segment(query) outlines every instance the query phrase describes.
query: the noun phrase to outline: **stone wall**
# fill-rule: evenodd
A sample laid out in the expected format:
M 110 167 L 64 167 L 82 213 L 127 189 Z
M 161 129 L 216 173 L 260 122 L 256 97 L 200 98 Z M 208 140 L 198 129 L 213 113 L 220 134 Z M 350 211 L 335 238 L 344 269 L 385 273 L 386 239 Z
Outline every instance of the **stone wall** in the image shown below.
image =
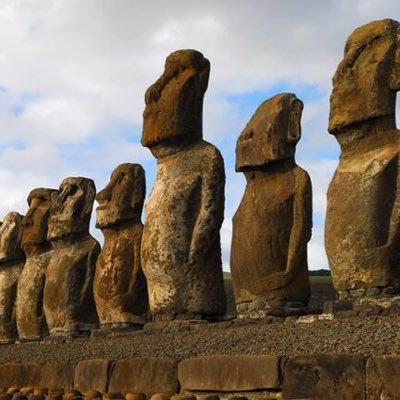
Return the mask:
M 400 356 L 366 357 L 354 354 L 315 354 L 306 356 L 283 357 L 271 355 L 239 355 L 233 356 L 223 355 L 209 356 L 185 359 L 180 361 L 170 358 L 155 357 L 126 359 L 115 362 L 101 359 L 84 360 L 74 364 L 46 364 L 8 363 L 0 364 L 0 387 L 6 388 L 14 386 L 20 388 L 28 386 L 54 388 L 75 388 L 85 393 L 91 390 L 97 390 L 102 393 L 110 392 L 123 394 L 132 393 L 144 393 L 148 399 L 155 393 L 165 393 L 167 398 L 175 394 L 214 395 L 223 398 L 238 395 L 260 399 L 353 399 L 400 399 L 400 382 L 398 378 L 400 370 Z

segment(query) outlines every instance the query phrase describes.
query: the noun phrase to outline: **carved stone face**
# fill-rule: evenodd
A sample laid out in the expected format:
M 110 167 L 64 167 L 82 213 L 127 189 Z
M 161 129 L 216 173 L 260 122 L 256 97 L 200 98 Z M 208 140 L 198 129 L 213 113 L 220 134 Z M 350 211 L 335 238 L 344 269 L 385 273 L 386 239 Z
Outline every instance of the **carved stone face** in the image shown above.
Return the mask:
M 331 97 L 331 104 L 329 126 L 329 132 L 335 134 L 342 128 L 355 123 L 364 121 L 381 116 L 394 115 L 395 109 L 396 91 L 400 90 L 400 48 L 399 44 L 400 34 L 399 23 L 389 19 L 376 21 L 357 28 L 349 37 L 345 46 L 344 57 L 338 67 L 333 79 L 333 89 Z
M 141 143 L 146 147 L 151 147 L 155 145 L 168 142 L 178 137 L 185 136 L 197 140 L 202 137 L 202 114 L 204 94 L 207 88 L 210 68 L 209 62 L 201 53 L 194 50 L 179 50 L 169 55 L 166 60 L 164 73 L 156 82 L 147 89 L 145 96 L 146 106 L 144 112 L 143 131 Z
M 125 163 L 118 166 L 112 173 L 110 181 L 106 187 L 96 195 L 96 199 L 99 205 L 96 210 L 97 220 L 96 227 L 100 228 L 104 228 L 115 225 L 122 222 L 132 220 L 140 220 L 145 194 L 145 174 L 143 168 L 138 164 Z
M 51 208 L 57 198 L 58 192 L 59 191 L 51 189 L 38 188 L 31 191 L 28 197 L 28 201 L 29 209 L 27 213 L 23 218 L 22 222 L 23 228 L 22 243 L 22 247 L 25 248 L 31 245 L 39 245 L 44 243 L 47 241 L 48 221 Z
M 240 135 L 237 141 L 236 152 L 236 171 L 243 171 L 247 169 L 262 166 L 278 160 L 286 159 L 294 157 L 296 145 L 301 135 L 301 127 L 300 122 L 303 108 L 303 104 L 294 94 L 284 93 L 275 96 L 261 104 Z
M 0 263 L 10 261 L 17 259 L 23 258 L 23 254 L 21 249 L 22 225 L 22 218 L 24 217 L 16 212 L 9 212 L 5 217 L 0 227 Z
M 87 178 L 77 177 L 71 177 L 63 180 L 59 189 L 59 194 L 51 210 L 50 214 L 48 232 L 48 238 L 51 240 L 64 238 L 72 234 L 81 232 L 88 233 L 91 213 L 96 192 L 96 189 L 93 180 Z

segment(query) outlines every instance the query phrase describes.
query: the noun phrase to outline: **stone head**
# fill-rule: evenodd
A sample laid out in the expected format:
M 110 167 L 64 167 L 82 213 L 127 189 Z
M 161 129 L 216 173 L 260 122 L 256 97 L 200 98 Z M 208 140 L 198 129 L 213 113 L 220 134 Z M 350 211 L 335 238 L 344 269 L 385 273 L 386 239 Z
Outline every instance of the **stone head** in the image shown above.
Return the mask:
M 202 138 L 202 121 L 203 99 L 208 83 L 210 68 L 210 63 L 200 52 L 193 50 L 180 50 L 170 54 L 166 60 L 164 72 L 158 80 L 146 90 L 142 140 L 142 145 L 150 148 L 155 145 L 166 144 L 179 140 L 196 141 Z
M 76 233 L 87 233 L 89 230 L 90 218 L 96 193 L 96 189 L 93 180 L 81 177 L 70 177 L 63 180 L 59 189 L 57 198 L 51 210 L 50 214 L 48 230 L 48 238 L 52 240 L 65 238 Z
M 301 127 L 300 123 L 303 107 L 303 103 L 294 94 L 288 93 L 281 93 L 263 102 L 258 108 L 240 135 L 237 141 L 236 152 L 236 171 L 245 171 L 246 169 L 258 167 L 280 160 L 293 158 L 295 154 L 296 145 L 301 136 Z
M 329 123 L 329 132 L 333 134 L 339 133 L 341 129 L 353 124 L 384 116 L 395 115 L 396 92 L 400 89 L 400 28 L 399 22 L 389 19 L 369 23 L 358 28 L 352 33 L 346 42 L 343 59 L 339 65 L 333 79 L 333 91 L 330 99 L 331 103 Z
M 145 173 L 143 168 L 139 164 L 125 163 L 118 166 L 113 172 L 107 186 L 97 194 L 96 199 L 99 204 L 96 210 L 97 219 L 96 226 L 101 229 L 131 220 L 140 220 L 145 196 Z
M 58 196 L 58 192 L 57 190 L 42 188 L 37 188 L 31 191 L 27 199 L 29 207 L 28 211 L 22 221 L 23 228 L 22 241 L 22 246 L 25 250 L 28 246 L 33 246 L 43 244 L 47 241 L 48 226 L 48 222 L 50 211 Z
M 4 218 L 2 223 L 0 227 L 0 262 L 6 262 L 14 260 L 22 259 L 24 256 L 21 247 L 21 240 L 23 228 L 22 223 L 23 216 L 16 212 L 9 212 Z

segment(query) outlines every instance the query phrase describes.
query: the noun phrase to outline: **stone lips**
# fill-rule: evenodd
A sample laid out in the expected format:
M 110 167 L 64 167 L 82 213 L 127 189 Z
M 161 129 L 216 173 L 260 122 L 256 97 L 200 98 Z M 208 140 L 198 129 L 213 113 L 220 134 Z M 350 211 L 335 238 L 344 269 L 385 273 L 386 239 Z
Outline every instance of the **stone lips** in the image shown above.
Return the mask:
M 48 221 L 50 210 L 58 194 L 58 190 L 38 188 L 31 191 L 28 197 L 29 210 L 22 220 L 23 229 L 22 242 L 22 246 L 26 255 L 26 261 L 18 282 L 16 306 L 16 319 L 19 337 L 23 339 L 36 339 L 47 335 L 48 331 L 43 309 L 43 295 L 45 280 L 45 273 L 52 254 L 51 245 L 47 238 L 48 225 Z
M 399 156 L 400 136 L 395 124 L 395 94 L 400 87 L 399 24 L 391 19 L 373 22 L 356 29 L 348 39 L 343 60 L 339 65 L 333 80 L 329 129 L 336 137 L 341 147 L 340 161 L 328 190 L 325 232 L 325 245 L 335 288 L 339 291 L 400 286 L 400 246 L 399 205 L 400 199 Z
M 90 329 L 96 326 L 98 321 L 93 296 L 93 281 L 95 270 L 95 264 L 100 251 L 100 245 L 89 233 L 89 222 L 96 190 L 93 181 L 89 178 L 65 178 L 60 187 L 58 199 L 52 209 L 49 222 L 49 237 L 54 250 L 47 268 L 43 302 L 46 319 L 51 334 L 66 334 Z
M 303 104 L 295 95 L 286 93 L 277 95 L 261 104 L 239 137 L 236 150 L 236 169 L 245 173 L 247 183 L 244 196 L 233 218 L 233 231 L 231 253 L 231 267 L 233 284 L 237 303 L 253 301 L 257 299 L 307 302 L 310 294 L 307 258 L 307 243 L 311 237 L 312 219 L 312 195 L 311 182 L 307 173 L 294 162 L 295 146 L 300 137 L 300 121 Z
M 103 190 L 99 192 L 96 198 L 99 204 L 97 210 L 97 226 L 102 229 L 105 239 L 104 245 L 97 261 L 94 282 L 94 294 L 98 316 L 101 324 L 143 323 L 142 317 L 148 310 L 148 298 L 146 281 L 142 270 L 140 254 L 143 226 L 140 219 L 145 195 L 145 177 L 143 168 L 138 164 L 131 164 L 127 163 L 119 166 L 113 172 L 109 183 Z
M 146 220 L 144 228 L 142 244 L 142 263 L 148 284 L 151 313 L 158 318 L 172 318 L 179 314 L 216 315 L 225 313 L 225 296 L 223 280 L 219 231 L 223 220 L 225 178 L 223 160 L 218 150 L 210 144 L 202 140 L 202 105 L 204 93 L 207 87 L 209 71 L 209 63 L 202 54 L 193 50 L 183 50 L 172 53 L 167 59 L 164 73 L 155 84 L 150 87 L 146 93 L 146 108 L 144 112 L 143 145 L 149 147 L 158 162 L 156 181 L 146 205 Z
M 17 291 L 17 283 L 24 265 L 25 257 L 21 247 L 22 228 L 22 215 L 15 212 L 11 212 L 6 215 L 0 228 L 0 342 L 13 341 L 18 337 L 15 316 L 15 302 Z

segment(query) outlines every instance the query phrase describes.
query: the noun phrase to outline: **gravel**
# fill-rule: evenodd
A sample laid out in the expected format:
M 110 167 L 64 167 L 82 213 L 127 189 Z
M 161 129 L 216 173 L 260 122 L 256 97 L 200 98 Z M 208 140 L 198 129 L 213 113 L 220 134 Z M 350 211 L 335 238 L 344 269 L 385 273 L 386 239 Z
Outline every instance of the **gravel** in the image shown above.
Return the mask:
M 222 354 L 258 354 L 295 355 L 315 353 L 356 353 L 364 355 L 383 355 L 400 353 L 400 318 L 393 316 L 385 316 L 357 317 L 309 323 L 301 323 L 291 320 L 282 323 L 248 322 L 242 321 L 195 325 L 188 325 L 178 328 L 166 328 L 162 330 L 145 330 L 105 337 L 68 339 L 57 338 L 44 341 L 0 346 L 0 362 L 45 362 L 58 363 L 75 362 L 81 359 L 102 358 L 113 360 L 125 358 L 167 356 L 179 359 L 205 355 Z

